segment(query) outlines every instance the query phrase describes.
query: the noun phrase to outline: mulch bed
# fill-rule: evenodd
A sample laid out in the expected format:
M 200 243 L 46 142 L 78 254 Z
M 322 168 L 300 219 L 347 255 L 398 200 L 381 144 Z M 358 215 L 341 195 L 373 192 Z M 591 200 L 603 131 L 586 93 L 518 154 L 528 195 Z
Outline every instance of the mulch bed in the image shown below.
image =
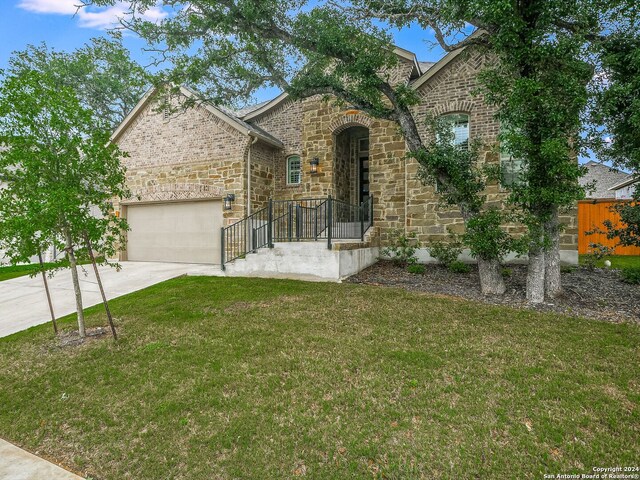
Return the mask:
M 346 282 L 405 288 L 406 290 L 432 293 L 464 298 L 490 304 L 505 305 L 517 308 L 559 313 L 614 322 L 623 322 L 628 321 L 640 323 L 640 286 L 627 284 L 621 281 L 620 273 L 616 270 L 600 269 L 589 270 L 585 268 L 578 267 L 562 273 L 563 295 L 559 298 L 547 303 L 534 305 L 527 302 L 525 297 L 526 265 L 510 265 L 506 267 L 509 274 L 505 277 L 507 291 L 504 296 L 485 296 L 480 292 L 478 274 L 475 266 L 468 274 L 453 273 L 440 265 L 426 265 L 426 272 L 422 274 L 410 274 L 404 268 L 389 261 L 379 261 L 378 263 L 349 278 Z
M 88 342 L 98 340 L 106 337 L 111 332 L 106 328 L 102 327 L 86 328 L 86 335 L 85 339 L 81 339 L 77 330 L 62 330 L 56 338 L 58 348 L 62 348 L 73 347 L 84 344 Z

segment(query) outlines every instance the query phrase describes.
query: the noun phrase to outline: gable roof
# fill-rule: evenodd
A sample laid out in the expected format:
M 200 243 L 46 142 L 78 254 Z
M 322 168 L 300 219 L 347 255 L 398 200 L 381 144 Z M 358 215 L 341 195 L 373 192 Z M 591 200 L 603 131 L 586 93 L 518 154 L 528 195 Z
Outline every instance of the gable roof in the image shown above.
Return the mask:
M 447 53 L 446 55 L 436 62 L 431 64 L 426 70 L 424 74 L 417 79 L 411 83 L 411 88 L 415 90 L 419 88 L 429 80 L 461 54 L 467 47 L 464 47 Z
M 416 54 L 408 50 L 395 46 L 393 52 L 398 56 L 406 60 L 413 62 L 414 66 L 410 75 L 410 78 L 416 81 L 424 76 L 424 73 L 431 68 L 435 64 L 432 62 L 418 62 Z M 289 95 L 285 92 L 283 92 L 272 100 L 258 104 L 241 117 L 244 121 L 249 121 L 259 117 L 268 112 L 276 108 L 285 101 L 286 101 Z
M 197 105 L 202 107 L 217 118 L 221 120 L 239 132 L 245 135 L 260 139 L 270 145 L 279 148 L 284 148 L 284 144 L 272 135 L 260 128 L 247 123 L 236 117 L 229 111 L 215 106 L 208 102 L 197 100 L 198 93 L 184 86 L 180 86 L 180 93 L 189 99 L 195 99 Z M 138 103 L 116 129 L 109 140 L 113 142 L 117 140 L 149 102 L 157 91 L 157 87 L 151 87 L 144 95 Z
M 248 121 L 255 118 L 260 116 L 274 109 L 285 101 L 289 97 L 289 93 L 284 92 L 271 100 L 260 104 L 259 108 L 254 109 L 247 114 L 241 119 Z
M 393 51 L 397 56 L 405 59 L 413 63 L 413 68 L 410 74 L 410 79 L 419 78 L 422 74 L 421 63 L 417 59 L 417 57 L 415 53 L 405 49 L 396 46 Z
M 612 192 L 612 187 L 625 182 L 632 176 L 629 174 L 608 166 L 602 163 L 591 160 L 584 165 L 588 170 L 586 174 L 580 179 L 580 185 L 586 186 L 595 182 L 595 190 L 588 193 L 587 198 L 597 199 L 610 198 L 614 198 L 616 194 Z
M 609 188 L 609 190 L 614 191 L 618 190 L 623 188 L 634 184 L 640 182 L 640 176 L 630 175 L 629 174 L 627 179 Z

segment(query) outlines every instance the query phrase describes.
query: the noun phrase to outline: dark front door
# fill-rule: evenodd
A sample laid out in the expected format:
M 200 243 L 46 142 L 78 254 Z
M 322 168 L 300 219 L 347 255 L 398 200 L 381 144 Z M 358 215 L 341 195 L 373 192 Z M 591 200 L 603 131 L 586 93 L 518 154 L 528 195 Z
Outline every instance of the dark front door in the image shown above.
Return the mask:
M 369 175 L 370 171 L 369 170 L 369 137 L 359 139 L 358 146 L 359 177 L 359 203 L 367 201 L 369 197 L 370 188 Z

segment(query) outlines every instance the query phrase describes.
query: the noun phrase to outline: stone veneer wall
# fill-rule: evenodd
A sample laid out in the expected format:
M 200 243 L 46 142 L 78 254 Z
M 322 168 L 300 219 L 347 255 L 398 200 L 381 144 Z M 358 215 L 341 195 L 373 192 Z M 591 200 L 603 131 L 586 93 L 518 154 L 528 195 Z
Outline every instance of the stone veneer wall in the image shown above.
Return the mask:
M 127 170 L 127 183 L 134 197 L 123 202 L 129 204 L 138 202 L 137 196 L 141 196 L 143 201 L 192 200 L 204 198 L 221 198 L 228 193 L 236 193 L 236 199 L 232 210 L 223 212 L 227 222 L 244 217 L 245 201 L 246 155 L 249 139 L 202 107 L 196 107 L 177 112 L 166 118 L 163 112 L 157 112 L 152 99 L 116 141 L 122 150 L 130 155 L 122 160 Z
M 497 137 L 499 133 L 499 123 L 494 119 L 495 109 L 485 104 L 481 96 L 472 95 L 479 85 L 477 81 L 477 74 L 488 60 L 486 56 L 469 48 L 418 89 L 421 100 L 420 104 L 413 110 L 423 138 L 427 137 L 424 120 L 428 113 L 439 115 L 450 113 L 464 113 L 469 115 L 470 129 L 470 138 L 480 138 L 487 146 L 481 160 L 487 164 L 495 164 L 499 162 Z M 416 177 L 418 165 L 415 160 L 407 159 L 407 230 L 417 232 L 420 240 L 424 242 L 447 239 L 449 231 L 460 234 L 464 230 L 463 221 L 456 208 L 439 207 L 437 195 L 433 186 L 424 186 Z M 561 222 L 567 226 L 561 238 L 561 250 L 577 250 L 577 217 L 574 211 L 561 215 Z M 486 190 L 488 205 L 502 207 L 508 194 L 495 182 L 488 185 Z M 508 230 L 514 234 L 524 232 L 523 226 L 507 225 Z
M 381 228 L 382 236 L 386 238 L 392 229 L 404 227 L 405 186 L 404 165 L 405 145 L 396 125 L 388 121 L 373 119 L 358 111 L 344 110 L 316 96 L 291 104 L 286 104 L 254 122 L 259 126 L 270 132 L 285 144 L 285 151 L 275 158 L 274 197 L 278 199 L 296 199 L 339 195 L 334 174 L 336 170 L 336 149 L 349 155 L 349 145 L 345 139 L 344 145 L 336 147 L 336 139 L 350 127 L 364 127 L 369 129 L 370 147 L 370 190 L 375 199 L 375 220 Z M 301 155 L 303 171 L 301 184 L 296 186 L 286 185 L 286 157 L 291 154 Z M 317 175 L 311 175 L 309 161 L 318 156 L 320 163 Z M 289 127 L 298 121 L 301 113 L 300 130 Z
M 405 144 L 394 123 L 370 118 L 357 111 L 339 109 L 317 96 L 298 102 L 287 103 L 256 123 L 272 133 L 287 145 L 285 152 L 276 157 L 274 194 L 276 198 L 299 198 L 331 195 L 344 196 L 345 184 L 334 176 L 346 171 L 340 160 L 347 148 L 340 134 L 352 126 L 369 127 L 370 141 L 370 189 L 375 201 L 375 218 L 384 243 L 394 228 L 415 231 L 422 242 L 447 239 L 449 230 L 458 233 L 463 232 L 463 222 L 456 208 L 441 207 L 434 187 L 423 185 L 416 177 L 418 166 L 414 160 L 405 158 Z M 481 139 L 488 145 L 482 155 L 485 163 L 498 163 L 499 159 L 496 139 L 499 132 L 498 122 L 493 118 L 494 110 L 483 102 L 481 97 L 471 95 L 477 87 L 477 74 L 487 60 L 483 54 L 469 50 L 459 56 L 419 88 L 421 103 L 413 109 L 423 137 L 427 135 L 424 122 L 427 114 L 466 113 L 470 116 L 470 137 Z M 572 250 L 577 249 L 577 218 L 574 210 L 560 217 L 567 228 L 561 238 L 561 249 Z M 302 184 L 298 186 L 286 186 L 286 156 L 293 153 L 301 155 L 303 168 Z M 507 193 L 495 183 L 486 187 L 489 205 L 502 206 Z M 319 175 L 311 176 L 309 172 L 309 160 L 317 156 L 320 160 Z M 516 234 L 523 231 L 522 226 L 508 225 L 509 230 Z M 294 128 L 301 120 L 301 129 Z
M 251 213 L 263 208 L 268 205 L 269 198 L 273 197 L 274 191 L 274 158 L 280 155 L 279 151 L 260 142 L 251 146 Z
M 448 228 L 461 232 L 463 222 L 456 209 L 438 208 L 438 199 L 433 187 L 425 187 L 416 179 L 417 165 L 415 161 L 405 159 L 405 143 L 395 123 L 374 119 L 358 111 L 341 109 L 317 96 L 300 101 L 288 101 L 253 122 L 283 142 L 286 148 L 278 150 L 261 143 L 250 145 L 250 140 L 202 107 L 192 108 L 165 119 L 162 112 L 156 112 L 150 102 L 116 141 L 131 156 L 122 160 L 127 169 L 127 181 L 134 195 L 142 197 L 142 201 L 183 200 L 203 198 L 221 198 L 228 193 L 236 193 L 236 200 L 232 210 L 224 213 L 227 223 L 243 218 L 246 213 L 247 183 L 246 160 L 249 147 L 252 155 L 251 182 L 252 211 L 265 206 L 269 197 L 284 199 L 337 195 L 335 174 L 337 153 L 349 149 L 349 144 L 338 145 L 335 140 L 350 127 L 364 127 L 369 130 L 370 191 L 374 198 L 374 217 L 384 243 L 394 228 L 415 231 L 423 242 L 446 238 Z M 476 75 L 486 59 L 472 52 L 462 54 L 422 86 L 418 92 L 422 100 L 414 111 L 420 124 L 428 113 L 469 113 L 472 137 L 481 137 L 494 148 L 499 128 L 491 109 L 471 93 L 476 86 Z M 561 239 L 561 249 L 577 249 L 577 223 L 575 211 L 561 217 L 567 228 Z M 286 185 L 286 157 L 300 154 L 303 169 L 301 185 Z M 506 195 L 498 185 L 490 185 L 487 190 L 490 203 L 501 205 Z M 489 148 L 484 154 L 484 162 L 498 162 L 497 150 Z M 309 160 L 317 156 L 320 160 L 319 173 L 311 176 Z
M 356 180 L 352 176 L 351 164 L 353 160 L 351 157 L 351 138 L 349 134 L 350 130 L 346 130 L 335 137 L 335 171 L 334 175 L 335 193 L 336 198 L 349 203 L 353 200 L 351 196 L 353 190 L 352 181 Z

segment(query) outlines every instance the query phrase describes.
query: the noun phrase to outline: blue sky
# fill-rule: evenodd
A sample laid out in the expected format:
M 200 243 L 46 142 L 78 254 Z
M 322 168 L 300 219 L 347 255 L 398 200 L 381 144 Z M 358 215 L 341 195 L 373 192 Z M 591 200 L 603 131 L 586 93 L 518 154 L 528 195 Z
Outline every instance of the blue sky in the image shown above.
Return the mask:
M 122 2 L 111 8 L 80 9 L 76 14 L 78 0 L 0 0 L 5 6 L 0 17 L 0 31 L 2 35 L 0 43 L 0 68 L 5 67 L 13 51 L 24 49 L 29 44 L 38 44 L 44 41 L 50 47 L 60 50 L 71 51 L 80 47 L 94 37 L 106 34 L 106 30 L 115 23 L 118 16 L 122 16 L 127 7 L 126 2 Z M 425 40 L 433 43 L 433 36 L 417 27 L 395 32 L 395 41 L 397 45 L 416 53 L 419 59 L 425 61 L 433 61 L 439 59 L 443 54 L 442 50 L 426 43 Z M 135 59 L 144 64 L 147 59 L 142 49 L 146 44 L 139 39 L 129 35 L 125 37 L 125 43 Z M 259 92 L 257 100 L 262 101 L 276 95 L 277 91 L 270 89 Z M 162 18 L 163 12 L 157 9 L 146 14 L 151 18 Z
M 38 44 L 44 41 L 50 47 L 60 50 L 71 51 L 80 47 L 94 37 L 106 34 L 106 30 L 117 23 L 117 18 L 127 11 L 127 1 L 118 2 L 114 7 L 85 9 L 77 10 L 78 0 L 0 0 L 4 6 L 0 20 L 0 68 L 6 66 L 12 52 L 23 49 L 30 44 Z M 416 53 L 420 61 L 435 61 L 443 56 L 443 51 L 438 47 L 434 47 L 434 39 L 431 33 L 416 26 L 393 32 L 396 45 Z M 145 43 L 132 35 L 125 35 L 125 43 L 135 59 L 144 65 L 148 58 L 143 51 Z M 269 100 L 279 93 L 276 89 L 263 89 L 257 93 L 255 101 Z M 151 19 L 163 18 L 164 13 L 159 9 L 154 9 L 145 14 Z

